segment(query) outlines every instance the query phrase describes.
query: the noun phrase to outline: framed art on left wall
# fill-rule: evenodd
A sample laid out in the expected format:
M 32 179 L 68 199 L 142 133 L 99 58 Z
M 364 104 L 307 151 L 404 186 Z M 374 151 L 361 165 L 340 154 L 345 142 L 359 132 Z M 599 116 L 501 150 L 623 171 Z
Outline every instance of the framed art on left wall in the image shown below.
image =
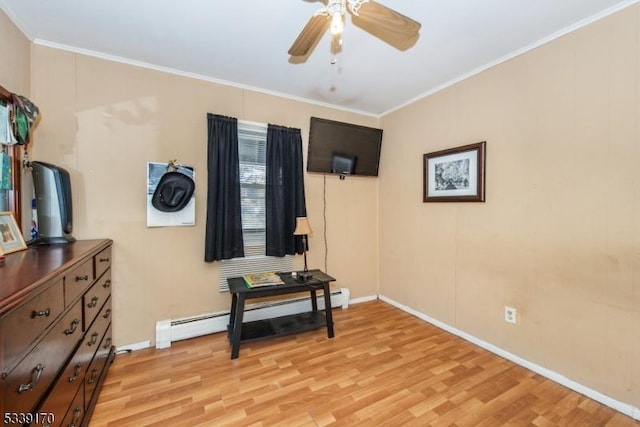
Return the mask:
M 0 255 L 7 254 L 18 251 L 23 250 L 27 248 L 26 244 L 19 228 L 16 222 L 13 212 L 8 211 L 0 212 Z

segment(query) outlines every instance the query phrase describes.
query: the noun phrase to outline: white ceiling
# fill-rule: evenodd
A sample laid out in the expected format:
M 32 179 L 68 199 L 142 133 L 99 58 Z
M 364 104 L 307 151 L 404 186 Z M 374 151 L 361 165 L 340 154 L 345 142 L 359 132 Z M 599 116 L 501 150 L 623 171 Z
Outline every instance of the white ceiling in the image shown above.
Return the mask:
M 401 52 L 355 26 L 347 19 L 341 52 L 333 65 L 329 34 L 325 35 L 305 62 L 292 61 L 287 51 L 307 21 L 323 4 L 316 0 L 90 0 L 0 0 L 0 6 L 24 33 L 36 43 L 254 89 L 378 116 L 506 59 L 640 0 L 383 0 L 379 2 L 421 23 L 420 37 L 412 48 Z

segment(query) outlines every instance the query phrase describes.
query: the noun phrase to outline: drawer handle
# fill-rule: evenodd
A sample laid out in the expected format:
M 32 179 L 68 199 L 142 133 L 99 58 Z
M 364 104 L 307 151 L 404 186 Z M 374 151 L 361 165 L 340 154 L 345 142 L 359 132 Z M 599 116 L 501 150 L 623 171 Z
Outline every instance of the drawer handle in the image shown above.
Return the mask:
M 75 366 L 74 371 L 72 376 L 68 378 L 68 382 L 71 383 L 75 381 L 80 373 L 82 369 L 82 364 L 79 363 Z
M 90 376 L 87 381 L 88 384 L 93 384 L 95 381 L 98 374 L 98 369 L 96 368 L 95 367 L 92 371 Z
M 103 347 L 106 351 L 106 349 L 110 349 L 112 340 L 111 337 L 110 337 L 105 340 L 105 345 Z
M 77 282 L 80 281 L 87 281 L 89 280 L 89 276 L 87 275 L 83 275 L 85 276 L 76 276 L 75 279 Z
M 76 427 L 77 423 L 78 423 L 82 415 L 82 407 L 76 407 L 75 411 L 74 412 L 74 416 L 72 421 L 69 425 L 68 427 Z
M 99 334 L 96 332 L 95 332 L 91 335 L 91 340 L 86 345 L 90 347 L 96 344 Z
M 87 305 L 87 308 L 92 308 L 96 307 L 97 303 L 99 299 L 97 296 L 94 296 Z
M 51 313 L 51 312 L 50 308 L 46 308 L 45 310 L 37 311 L 32 311 L 32 313 L 31 318 L 42 317 L 49 317 Z
M 76 330 L 80 323 L 80 320 L 78 319 L 74 319 L 71 323 L 70 327 L 64 330 L 64 334 L 67 335 L 72 335 Z
M 110 260 L 110 258 L 106 257 L 108 258 L 99 258 L 99 262 L 107 262 L 107 264 Z
M 111 280 L 109 279 L 107 280 L 106 280 L 104 284 L 102 286 L 106 289 L 110 288 L 111 284 Z
M 112 309 L 111 311 L 111 309 L 107 309 L 102 317 L 106 319 L 108 319 L 110 317 Z
M 18 393 L 21 394 L 27 391 L 33 390 L 33 389 L 38 383 L 40 379 L 45 368 L 45 365 L 39 363 L 32 371 L 31 383 L 25 384 L 21 384 L 18 389 Z

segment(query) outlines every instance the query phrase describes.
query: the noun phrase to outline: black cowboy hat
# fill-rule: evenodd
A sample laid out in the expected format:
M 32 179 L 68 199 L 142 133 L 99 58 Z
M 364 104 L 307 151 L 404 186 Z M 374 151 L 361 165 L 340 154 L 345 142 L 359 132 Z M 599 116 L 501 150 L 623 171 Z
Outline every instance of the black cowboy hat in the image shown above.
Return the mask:
M 195 190 L 195 183 L 189 176 L 180 172 L 172 171 L 163 174 L 156 188 L 152 197 L 152 205 L 157 209 L 164 212 L 175 212 L 183 209 L 189 202 Z

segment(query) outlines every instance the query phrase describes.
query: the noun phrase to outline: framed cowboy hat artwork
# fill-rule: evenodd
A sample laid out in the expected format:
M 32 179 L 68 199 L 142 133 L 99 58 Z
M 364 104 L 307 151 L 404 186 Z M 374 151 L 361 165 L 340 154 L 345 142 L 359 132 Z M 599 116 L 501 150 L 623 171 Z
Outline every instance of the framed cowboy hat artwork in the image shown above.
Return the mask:
M 167 163 L 147 162 L 147 227 L 171 226 L 195 226 L 195 191 L 194 168 L 188 165 L 180 164 L 171 161 Z

